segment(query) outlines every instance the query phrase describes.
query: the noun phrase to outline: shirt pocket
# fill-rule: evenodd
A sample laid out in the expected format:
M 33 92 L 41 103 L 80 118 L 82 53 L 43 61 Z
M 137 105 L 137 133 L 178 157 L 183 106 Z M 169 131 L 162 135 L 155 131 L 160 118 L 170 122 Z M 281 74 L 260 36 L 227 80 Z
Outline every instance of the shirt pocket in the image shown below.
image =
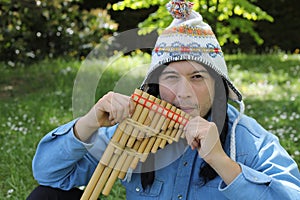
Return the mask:
M 218 188 L 221 181 L 221 178 L 217 176 L 217 177 L 212 180 L 211 180 L 205 184 L 205 186 L 214 188 Z
M 197 188 L 204 187 L 218 188 L 221 181 L 221 178 L 218 176 L 212 180 L 209 181 L 204 184 L 204 180 L 201 179 L 201 181 L 199 178 L 195 181 L 192 182 L 192 186 L 195 187 L 199 187 Z
M 216 177 L 216 178 L 210 181 L 205 184 L 203 182 L 199 183 L 193 184 L 191 188 L 190 199 L 197 199 L 200 197 L 202 198 L 200 199 L 218 200 L 220 200 L 225 199 L 223 195 L 219 192 L 218 187 L 221 180 L 219 177 Z
M 126 192 L 127 200 L 144 199 L 146 200 L 151 199 L 159 199 L 159 197 L 161 193 L 163 185 L 163 181 L 159 180 L 156 178 L 155 178 L 153 183 L 150 188 L 149 186 L 144 190 L 141 184 L 140 178 L 140 174 L 136 174 L 134 179 L 130 179 L 132 180 L 130 182 L 122 181 L 122 183 L 125 187 L 126 188 Z

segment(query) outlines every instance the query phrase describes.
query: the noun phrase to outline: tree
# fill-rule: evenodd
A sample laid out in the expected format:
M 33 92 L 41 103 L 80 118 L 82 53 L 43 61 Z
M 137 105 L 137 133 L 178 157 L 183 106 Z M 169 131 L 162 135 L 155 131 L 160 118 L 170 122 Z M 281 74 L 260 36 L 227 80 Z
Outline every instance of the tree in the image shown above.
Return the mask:
M 207 23 L 211 25 L 213 30 L 217 36 L 221 46 L 225 44 L 225 43 L 232 42 L 236 44 L 240 44 L 240 34 L 245 33 L 251 35 L 258 45 L 263 43 L 263 39 L 258 34 L 255 30 L 255 22 L 262 20 L 273 22 L 273 18 L 255 4 L 256 0 L 198 0 L 200 1 L 191 0 L 194 4 L 194 9 L 199 12 Z M 139 24 L 139 28 L 143 28 L 142 33 L 148 33 L 157 28 L 165 28 L 170 24 L 173 18 L 166 10 L 165 6 L 168 0 L 154 0 L 150 1 L 138 0 L 124 0 L 112 5 L 112 9 L 116 11 L 126 9 L 124 8 L 137 9 L 149 8 L 154 6 L 158 6 L 158 8 L 154 13 L 150 14 L 148 18 Z
M 83 11 L 80 7 L 82 0 L 55 0 L 51 1 L 43 0 L 30 1 L 26 0 L 22 1 L 12 0 L 0 0 L 0 25 L 1 29 L 0 36 L 0 61 L 6 61 L 13 67 L 15 62 L 31 62 L 49 57 L 49 58 L 62 57 L 73 57 L 77 58 L 84 57 L 107 35 L 112 34 L 117 28 L 117 24 L 111 19 L 106 10 L 97 8 Z

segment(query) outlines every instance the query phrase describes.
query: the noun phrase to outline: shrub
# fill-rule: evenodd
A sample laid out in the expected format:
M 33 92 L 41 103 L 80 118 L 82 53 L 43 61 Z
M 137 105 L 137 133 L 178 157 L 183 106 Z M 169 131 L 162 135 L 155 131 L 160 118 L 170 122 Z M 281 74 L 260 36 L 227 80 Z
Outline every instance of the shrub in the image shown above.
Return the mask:
M 47 57 L 51 58 L 60 57 L 74 57 L 79 58 L 87 55 L 96 44 L 106 35 L 110 34 L 117 29 L 117 24 L 111 20 L 105 9 L 80 10 L 80 4 L 81 0 L 57 0 L 49 1 L 43 0 L 27 1 L 3 0 L 0 4 L 0 15 L 1 19 L 0 24 L 2 31 L 0 34 L 0 56 L 2 61 L 6 61 L 13 67 L 16 61 L 26 62 L 40 60 Z

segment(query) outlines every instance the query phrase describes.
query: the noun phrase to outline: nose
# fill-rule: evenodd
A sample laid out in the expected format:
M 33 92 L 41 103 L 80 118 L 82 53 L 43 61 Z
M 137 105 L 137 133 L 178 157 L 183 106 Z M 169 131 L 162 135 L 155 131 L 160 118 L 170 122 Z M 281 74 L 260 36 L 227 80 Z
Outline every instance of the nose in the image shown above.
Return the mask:
M 176 96 L 180 99 L 186 99 L 192 97 L 193 92 L 191 84 L 186 78 L 181 78 L 176 85 L 177 85 L 176 92 Z

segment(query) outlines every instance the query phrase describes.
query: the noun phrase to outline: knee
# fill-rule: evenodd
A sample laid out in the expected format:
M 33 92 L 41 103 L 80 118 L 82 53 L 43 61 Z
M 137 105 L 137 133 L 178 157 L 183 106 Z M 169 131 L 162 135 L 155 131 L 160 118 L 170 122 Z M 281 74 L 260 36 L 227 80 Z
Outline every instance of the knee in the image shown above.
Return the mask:
M 28 195 L 27 200 L 42 200 L 40 199 L 47 200 L 54 200 L 73 199 L 77 199 L 79 200 L 83 192 L 79 189 L 78 188 L 74 188 L 68 191 L 65 191 L 57 188 L 53 188 L 46 186 L 41 186 L 41 185 L 37 187 Z

